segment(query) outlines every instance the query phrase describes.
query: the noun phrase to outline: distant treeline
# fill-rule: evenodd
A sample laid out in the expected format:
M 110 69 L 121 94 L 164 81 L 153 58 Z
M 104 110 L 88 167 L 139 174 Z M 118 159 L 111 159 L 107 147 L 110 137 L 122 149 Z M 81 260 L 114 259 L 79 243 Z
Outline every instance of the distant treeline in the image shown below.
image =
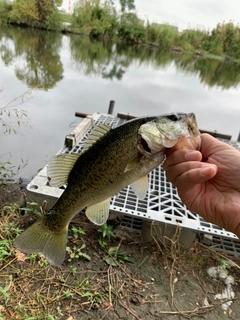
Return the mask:
M 173 53 L 169 50 L 153 49 L 149 46 L 134 45 L 120 42 L 102 41 L 72 34 L 68 37 L 71 63 L 73 70 L 78 71 L 82 74 L 100 77 L 104 79 L 115 80 L 121 81 L 128 72 L 131 65 L 145 67 L 149 66 L 155 70 L 163 69 L 168 67 L 174 63 L 175 67 L 179 72 L 183 72 L 191 76 L 196 75 L 204 85 L 226 89 L 238 87 L 240 83 L 240 64 L 236 63 L 225 63 L 220 59 L 207 59 L 203 58 L 197 59 L 191 54 L 183 53 L 179 55 Z M 48 32 L 31 28 L 17 28 L 13 26 L 8 26 L 0 25 L 0 54 L 2 62 L 6 66 L 11 66 L 14 70 L 16 77 L 30 88 L 37 88 L 41 90 L 49 90 L 55 87 L 59 81 L 61 81 L 64 75 L 64 66 L 61 55 L 62 41 L 62 34 L 59 32 Z M 19 61 L 24 61 L 24 63 L 19 63 Z
M 200 54 L 208 53 L 216 55 L 230 56 L 238 59 L 240 55 L 240 27 L 231 22 L 219 24 L 212 30 L 187 29 L 179 32 L 177 27 L 167 24 L 145 23 L 137 16 L 134 3 L 134 0 L 119 0 L 120 11 L 117 13 L 115 0 L 106 0 L 105 2 L 98 0 L 79 0 L 76 4 L 72 15 L 65 14 L 59 11 L 58 7 L 62 5 L 62 0 L 34 0 L 30 1 L 26 0 L 16 0 L 11 3 L 3 1 L 0 2 L 0 22 L 35 27 L 50 30 L 58 30 L 89 35 L 90 37 L 108 40 L 111 39 L 142 44 L 146 44 L 153 45 L 162 49 L 170 49 L 174 47 L 180 50 L 196 52 Z

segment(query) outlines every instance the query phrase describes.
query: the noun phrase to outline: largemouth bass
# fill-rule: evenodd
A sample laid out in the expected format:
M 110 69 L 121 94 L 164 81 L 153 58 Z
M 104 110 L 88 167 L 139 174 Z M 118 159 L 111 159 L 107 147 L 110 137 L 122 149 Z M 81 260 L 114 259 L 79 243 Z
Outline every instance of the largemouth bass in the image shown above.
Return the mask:
M 51 265 L 58 266 L 64 261 L 67 241 L 68 226 L 73 217 L 86 207 L 86 215 L 90 221 L 98 225 L 104 224 L 108 218 L 111 196 L 117 194 L 122 189 L 130 184 L 133 190 L 140 199 L 144 198 L 148 189 L 148 173 L 161 164 L 165 156 L 166 148 L 172 148 L 181 142 L 181 148 L 185 147 L 197 150 L 199 142 L 199 132 L 194 114 L 177 113 L 153 117 L 137 118 L 127 122 L 113 129 L 104 124 L 94 127 L 86 142 L 82 154 L 59 154 L 52 159 L 48 166 L 48 176 L 52 186 L 59 187 L 67 184 L 66 189 L 51 210 L 16 238 L 14 245 L 17 249 L 26 253 L 42 252 Z

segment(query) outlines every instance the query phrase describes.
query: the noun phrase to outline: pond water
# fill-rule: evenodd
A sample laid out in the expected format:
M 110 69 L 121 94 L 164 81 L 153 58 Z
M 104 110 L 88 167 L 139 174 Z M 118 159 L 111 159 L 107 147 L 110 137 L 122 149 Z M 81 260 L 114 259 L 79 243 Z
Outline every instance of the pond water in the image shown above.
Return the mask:
M 177 55 L 170 52 L 165 52 L 145 46 L 128 46 L 121 44 L 104 43 L 97 41 L 90 41 L 88 37 L 77 35 L 66 35 L 38 30 L 0 26 L 0 89 L 0 108 L 20 96 L 25 92 L 32 88 L 32 99 L 17 106 L 18 110 L 27 110 L 29 128 L 22 125 L 17 129 L 18 134 L 4 134 L 0 130 L 0 139 L 2 159 L 8 159 L 13 165 L 18 166 L 23 161 L 28 161 L 28 165 L 21 171 L 21 176 L 28 178 L 36 174 L 63 145 L 65 135 L 71 132 L 81 119 L 74 117 L 76 111 L 87 113 L 101 112 L 107 113 L 110 100 L 116 100 L 114 114 L 121 112 L 140 116 L 145 115 L 157 115 L 168 112 L 195 112 L 200 129 L 214 130 L 231 135 L 236 141 L 240 128 L 240 93 L 239 89 L 240 73 L 240 65 L 234 64 L 228 64 L 221 61 L 194 57 L 188 54 Z M 5 117 L 5 121 L 14 121 L 13 116 L 9 120 Z

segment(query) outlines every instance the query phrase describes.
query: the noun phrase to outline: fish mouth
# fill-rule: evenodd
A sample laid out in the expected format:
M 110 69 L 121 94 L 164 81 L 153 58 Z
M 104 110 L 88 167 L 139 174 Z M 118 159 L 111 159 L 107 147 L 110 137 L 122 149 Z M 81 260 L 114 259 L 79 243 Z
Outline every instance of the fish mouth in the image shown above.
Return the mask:
M 152 152 L 152 151 L 149 146 L 146 140 L 140 135 L 140 143 L 143 149 L 147 152 L 151 154 Z
M 140 135 L 139 134 L 138 145 L 138 149 L 140 153 L 144 155 L 144 156 L 153 160 L 158 161 L 163 159 L 163 155 L 166 148 L 162 145 L 158 146 L 160 145 L 153 146 L 155 145 L 149 145 L 149 143 Z

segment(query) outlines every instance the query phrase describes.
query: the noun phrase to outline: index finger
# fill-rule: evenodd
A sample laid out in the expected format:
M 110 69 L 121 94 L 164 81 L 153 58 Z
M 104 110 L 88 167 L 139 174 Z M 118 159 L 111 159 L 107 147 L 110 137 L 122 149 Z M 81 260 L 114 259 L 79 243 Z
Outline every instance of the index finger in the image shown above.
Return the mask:
M 202 156 L 201 152 L 194 150 L 181 149 L 174 151 L 171 154 L 170 150 L 166 153 L 167 157 L 163 165 L 163 169 L 166 170 L 167 170 L 168 167 L 184 162 L 189 161 L 200 161 L 202 160 Z

